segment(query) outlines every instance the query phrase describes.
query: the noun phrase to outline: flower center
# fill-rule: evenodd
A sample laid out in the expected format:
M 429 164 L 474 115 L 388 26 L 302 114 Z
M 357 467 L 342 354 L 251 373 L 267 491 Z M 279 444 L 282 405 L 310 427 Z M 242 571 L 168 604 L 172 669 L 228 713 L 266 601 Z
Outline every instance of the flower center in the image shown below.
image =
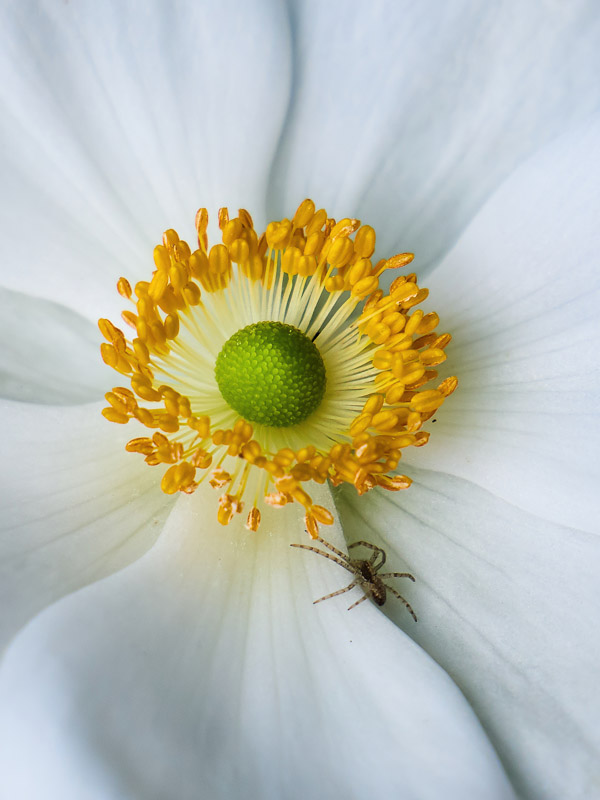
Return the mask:
M 228 404 L 241 416 L 248 421 L 276 427 L 291 426 L 303 421 L 318 407 L 324 395 L 326 382 L 324 363 L 316 346 L 305 334 L 291 325 L 269 321 L 250 325 L 238 331 L 226 341 L 216 360 L 215 375 L 220 392 Z
M 269 223 L 263 233 L 257 233 L 250 214 L 242 208 L 234 219 L 224 207 L 217 214 L 223 242 L 208 246 L 208 210 L 200 209 L 196 217 L 197 247 L 192 248 L 170 228 L 154 251 L 154 272 L 133 286 L 123 276 L 117 283 L 118 292 L 132 304 L 121 316 L 132 331 L 129 338 L 106 318 L 98 321 L 105 341 L 101 346 L 102 360 L 130 381 L 130 388 L 119 384 L 105 395 L 109 405 L 101 413 L 112 422 L 138 428 L 125 449 L 143 456 L 147 464 L 161 473 L 160 486 L 166 494 L 193 493 L 204 479 L 221 492 L 216 518 L 224 525 L 244 511 L 248 530 L 258 530 L 263 503 L 278 508 L 295 501 L 304 507 L 306 530 L 315 538 L 320 524 L 333 524 L 331 511 L 312 502 L 311 485 L 351 483 L 359 494 L 378 488 L 393 491 L 406 489 L 412 481 L 396 471 L 404 448 L 426 445 L 430 434 L 422 427 L 458 385 L 454 376 L 438 382 L 436 366 L 444 362 L 450 334 L 437 334 L 438 314 L 416 308 L 429 296 L 412 271 L 396 277 L 385 290 L 378 285 L 383 272 L 401 270 L 412 262 L 413 254 L 403 253 L 374 262 L 375 230 L 350 217 L 336 222 L 310 200 L 303 201 L 292 218 Z

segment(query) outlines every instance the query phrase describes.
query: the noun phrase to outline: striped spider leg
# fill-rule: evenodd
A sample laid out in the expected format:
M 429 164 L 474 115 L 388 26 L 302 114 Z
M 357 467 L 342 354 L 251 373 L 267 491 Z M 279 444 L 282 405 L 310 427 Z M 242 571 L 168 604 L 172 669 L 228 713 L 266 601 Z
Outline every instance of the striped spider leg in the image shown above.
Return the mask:
M 402 577 L 415 581 L 414 575 L 407 573 L 390 572 L 378 574 L 386 559 L 386 553 L 382 548 L 365 541 L 358 541 L 349 545 L 349 549 L 360 546 L 372 550 L 372 554 L 369 559 L 356 559 L 346 555 L 321 537 L 317 537 L 317 541 L 331 552 L 326 552 L 315 547 L 301 544 L 291 544 L 290 546 L 312 551 L 337 563 L 353 575 L 354 579 L 348 586 L 317 599 L 313 603 L 318 603 L 349 591 L 358 585 L 363 591 L 364 595 L 347 609 L 351 610 L 368 598 L 372 599 L 378 606 L 382 606 L 386 601 L 388 591 L 403 603 L 415 621 L 417 621 L 416 614 L 406 599 L 399 594 L 396 589 L 386 583 L 381 579 L 388 578 Z

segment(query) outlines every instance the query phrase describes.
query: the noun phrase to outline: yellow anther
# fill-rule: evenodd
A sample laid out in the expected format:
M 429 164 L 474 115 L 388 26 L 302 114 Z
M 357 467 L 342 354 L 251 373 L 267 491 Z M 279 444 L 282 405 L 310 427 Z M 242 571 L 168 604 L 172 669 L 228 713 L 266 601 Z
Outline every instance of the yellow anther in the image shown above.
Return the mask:
M 200 304 L 201 295 L 201 291 L 199 287 L 196 283 L 189 282 L 182 288 L 182 295 L 190 306 L 194 306 Z
M 314 515 L 309 512 L 305 516 L 305 525 L 307 532 L 312 539 L 317 539 L 319 535 L 318 523 Z
M 105 394 L 105 398 L 115 411 L 119 412 L 124 415 L 127 415 L 127 413 L 130 409 L 126 400 L 120 397 L 113 392 L 108 392 Z
M 277 508 L 283 507 L 285 505 L 289 502 L 289 500 L 286 494 L 282 492 L 278 492 L 274 493 L 271 493 L 264 496 L 264 500 L 267 504 Z
M 394 362 L 394 354 L 388 350 L 383 349 L 377 351 L 374 355 L 373 362 L 373 366 L 377 369 L 381 370 L 385 370 L 390 368 Z
M 371 414 L 366 413 L 362 414 L 353 421 L 350 426 L 350 435 L 355 436 L 369 428 L 371 424 L 372 416 Z M 334 458 L 333 454 L 331 458 Z
M 289 247 L 283 252 L 281 262 L 283 271 L 289 275 L 295 275 L 298 271 L 298 265 L 302 256 L 301 251 L 295 247 Z
M 398 424 L 398 418 L 395 412 L 391 411 L 381 411 L 373 417 L 371 424 L 376 430 L 385 431 L 391 430 Z
M 353 297 L 360 299 L 364 298 L 376 289 L 378 284 L 378 278 L 374 277 L 366 277 L 357 282 L 352 288 L 351 292 Z
M 284 448 L 279 451 L 274 457 L 274 462 L 281 466 L 288 466 L 294 461 L 295 457 L 294 451 L 288 448 Z
M 134 412 L 134 416 L 143 424 L 148 427 L 158 427 L 158 424 L 154 421 L 154 417 L 151 411 L 147 409 L 141 408 L 138 407 Z
M 414 254 L 410 253 L 404 253 L 393 256 L 392 258 L 385 260 L 385 269 L 396 269 L 401 268 L 412 262 L 414 258 Z
M 381 409 L 383 405 L 384 397 L 380 394 L 374 394 L 369 397 L 366 402 L 363 408 L 363 413 L 372 415 L 378 413 Z
M 123 321 L 131 327 L 137 330 L 137 316 L 132 312 L 128 310 L 124 310 L 121 314 Z
M 170 250 L 175 244 L 175 243 L 179 241 L 179 237 L 176 231 L 172 229 L 164 231 L 163 238 L 163 245 Z
M 233 429 L 236 434 L 240 437 L 242 441 L 247 442 L 251 438 L 253 431 L 253 427 L 250 423 L 243 419 L 238 419 L 234 425 Z
M 397 491 L 409 488 L 412 482 L 412 481 L 409 477 L 402 475 L 393 476 L 393 477 L 385 475 L 378 475 L 376 480 L 377 485 L 390 491 Z
M 107 319 L 100 319 L 98 322 L 98 326 L 105 339 L 113 344 L 117 342 L 124 342 L 124 337 L 122 332 L 117 328 Z
M 219 228 L 223 231 L 226 227 L 229 221 L 229 213 L 227 207 L 223 207 L 218 210 L 218 222 Z
M 405 384 L 411 385 L 417 382 L 425 373 L 425 367 L 417 362 L 412 362 L 408 364 L 405 364 L 401 374 L 397 377 L 401 377 Z
M 126 424 L 129 420 L 129 416 L 114 409 L 111 407 L 102 409 L 102 415 L 108 420 L 112 422 L 120 424 Z
M 229 251 L 231 259 L 234 263 L 240 263 L 249 261 L 250 257 L 250 249 L 246 240 L 237 237 L 229 246 Z
M 376 237 L 374 229 L 368 225 L 364 225 L 357 231 L 354 242 L 354 247 L 356 255 L 360 258 L 370 258 L 375 249 Z
M 188 263 L 191 273 L 196 279 L 202 280 L 209 273 L 209 261 L 207 255 L 200 250 L 195 250 L 190 257 Z
M 425 301 L 429 294 L 429 290 L 426 288 L 422 288 L 414 295 L 402 301 L 402 307 L 405 309 L 411 308 Z
M 199 469 L 204 470 L 208 469 L 212 463 L 212 455 L 201 448 L 198 448 L 193 454 L 190 459 L 193 466 Z
M 378 323 L 375 325 L 369 327 L 368 332 L 370 337 L 375 344 L 382 344 L 386 342 L 390 337 L 392 332 L 390 328 L 386 325 L 382 323 Z
M 208 438 L 210 434 L 210 418 L 207 416 L 202 416 L 198 417 L 190 417 L 187 421 L 187 423 L 191 429 L 197 432 L 198 436 L 202 439 Z
M 325 224 L 327 220 L 327 213 L 325 209 L 321 209 L 316 211 L 310 221 L 306 226 L 306 234 L 308 239 L 312 234 L 320 232 Z
M 300 482 L 307 481 L 313 479 L 314 475 L 313 471 L 310 465 L 306 464 L 297 464 L 290 468 L 290 473 L 296 480 Z
M 315 256 L 319 254 L 323 246 L 325 239 L 324 233 L 317 231 L 307 236 L 306 243 L 304 247 L 304 254 L 308 256 L 309 255 Z
M 165 473 L 161 482 L 161 487 L 164 492 L 168 494 L 173 494 L 185 487 L 189 486 L 194 481 L 195 473 L 195 468 L 189 463 L 184 461 L 169 468 Z
M 451 334 L 447 333 L 441 335 L 437 337 L 433 345 L 436 348 L 443 349 L 448 345 L 452 338 Z
M 218 244 L 213 246 L 210 251 L 209 258 L 209 267 L 211 272 L 217 275 L 225 275 L 231 270 L 231 260 L 226 246 L 222 244 Z
M 296 228 L 302 228 L 309 224 L 313 217 L 315 212 L 315 205 L 313 201 L 309 199 L 305 199 L 299 206 L 293 218 L 293 226 Z
M 155 451 L 154 445 L 151 439 L 143 437 L 131 439 L 126 445 L 126 450 L 129 452 L 136 452 L 147 455 Z
M 312 445 L 308 446 L 300 449 L 296 454 L 296 459 L 298 463 L 301 463 L 312 458 L 316 452 L 316 448 Z
M 172 267 L 169 269 L 168 276 L 171 284 L 176 292 L 180 292 L 180 291 L 187 281 L 187 274 L 181 267 L 181 265 L 174 263 Z M 162 296 L 162 294 L 158 296 Z
M 325 283 L 325 287 L 327 291 L 331 294 L 343 291 L 345 286 L 345 282 L 343 276 L 337 275 L 328 278 Z
M 444 398 L 443 394 L 436 390 L 427 390 L 429 391 L 417 392 L 410 402 L 412 409 L 421 414 L 436 410 L 438 408 L 442 405 Z
M 205 251 L 207 250 L 207 237 L 206 233 L 208 224 L 208 212 L 206 208 L 200 208 L 197 213 L 195 219 L 195 226 L 197 233 L 197 239 L 200 248 Z
M 154 262 L 158 270 L 168 272 L 171 265 L 171 259 L 168 248 L 164 245 L 157 245 L 154 249 Z
M 361 280 L 371 276 L 372 265 L 370 260 L 365 258 L 361 258 L 354 264 L 350 268 L 347 275 L 347 278 L 349 286 L 353 286 Z
M 149 352 L 147 347 L 142 340 L 138 338 L 134 338 L 133 342 L 133 346 L 134 352 L 138 360 L 145 364 L 149 363 L 150 357 Z
M 119 355 L 115 349 L 112 345 L 105 343 L 101 343 L 101 355 L 103 360 L 107 365 L 111 367 L 116 368 L 119 361 Z
M 167 339 L 175 339 L 179 333 L 179 329 L 180 325 L 178 315 L 171 314 L 166 317 L 164 324 L 164 328 L 165 334 Z
M 242 450 L 242 454 L 245 459 L 250 463 L 255 463 L 256 459 L 261 456 L 262 450 L 260 444 L 256 441 L 252 440 L 243 446 Z
M 279 222 L 272 222 L 267 226 L 266 235 L 268 246 L 276 250 L 283 248 L 287 243 L 287 241 L 292 231 L 292 224 L 289 219 L 284 219 Z
M 248 514 L 247 520 L 245 526 L 247 529 L 254 532 L 258 530 L 260 524 L 261 516 L 260 511 L 254 506 Z
M 243 229 L 242 221 L 237 218 L 230 220 L 222 227 L 222 237 L 223 243 L 227 246 L 229 246 L 242 235 Z
M 155 273 L 149 286 L 148 294 L 151 299 L 156 302 L 161 298 L 168 285 L 169 279 L 170 269 L 158 269 Z
M 185 306 L 174 292 L 173 287 L 168 286 L 161 298 L 157 302 L 158 305 L 165 314 L 174 313 L 179 309 Z
M 240 208 L 238 212 L 240 220 L 244 228 L 254 233 L 254 225 L 252 217 L 246 209 Z
M 405 281 L 395 286 L 393 283 L 390 289 L 390 295 L 396 303 L 401 303 L 403 304 L 409 301 L 409 299 L 416 297 L 419 292 L 419 288 L 414 282 Z
M 182 240 L 178 240 L 173 246 L 173 257 L 178 261 L 182 262 L 186 261 L 189 257 L 191 253 L 188 243 Z
M 221 488 L 225 486 L 231 482 L 232 476 L 225 470 L 221 468 L 216 468 L 211 474 L 211 480 L 209 481 L 210 485 L 214 488 Z
M 385 400 L 388 405 L 393 405 L 400 402 L 405 391 L 405 384 L 399 381 L 394 382 L 386 392 Z
M 458 379 L 454 376 L 445 379 L 438 387 L 438 391 L 445 397 L 447 397 L 453 393 L 457 387 L 458 383 Z
M 117 283 L 117 289 L 120 295 L 127 299 L 130 299 L 132 295 L 132 289 L 130 283 L 125 278 L 121 277 Z
M 139 298 L 143 297 L 143 296 L 147 295 L 148 290 L 149 286 L 149 281 L 138 281 L 135 285 L 134 289 L 135 295 Z
M 427 366 L 436 366 L 445 361 L 447 357 L 443 349 L 435 348 L 430 348 L 420 353 L 420 359 L 423 364 Z
M 411 336 L 418 331 L 422 323 L 424 316 L 422 309 L 416 309 L 409 317 L 405 327 L 405 332 L 411 335 Z

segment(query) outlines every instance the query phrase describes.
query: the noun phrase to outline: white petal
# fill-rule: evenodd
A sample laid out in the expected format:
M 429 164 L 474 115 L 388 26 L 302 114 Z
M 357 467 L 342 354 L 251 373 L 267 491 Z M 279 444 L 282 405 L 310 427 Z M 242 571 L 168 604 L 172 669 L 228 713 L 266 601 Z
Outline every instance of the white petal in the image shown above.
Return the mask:
M 349 594 L 313 607 L 311 600 L 348 582 L 349 576 L 336 564 L 288 546 L 291 541 L 308 542 L 297 507 L 267 512 L 259 534 L 245 532 L 240 518 L 225 530 L 214 522 L 214 492 L 204 489 L 177 504 L 157 545 L 135 565 L 61 602 L 36 620 L 10 649 L 0 680 L 2 774 L 9 796 L 48 800 L 142 798 L 283 800 L 394 797 L 416 800 L 513 797 L 511 789 L 469 706 L 442 670 L 368 602 L 348 614 Z M 340 542 L 340 529 L 327 532 Z
M 154 542 L 172 501 L 163 494 L 158 486 L 159 476 L 134 455 L 124 452 L 124 442 L 135 435 L 130 428 L 109 423 L 100 414 L 100 405 L 66 407 L 34 406 L 2 401 L 0 407 L 7 431 L 3 435 L 3 452 L 0 482 L 2 489 L 0 528 L 0 646 L 33 615 L 57 599 L 134 561 Z
M 600 746 L 600 696 L 597 689 L 600 637 L 594 621 L 600 612 L 600 544 L 599 537 L 537 518 L 459 478 L 423 470 L 411 470 L 415 482 L 408 491 L 397 494 L 373 492 L 359 499 L 353 490 L 344 490 L 337 499 L 344 531 L 349 540 L 366 539 L 386 549 L 390 571 L 411 571 L 416 577 L 415 585 L 398 579 L 393 584 L 410 599 L 420 620 L 415 626 L 399 603 L 389 602 L 384 609 L 447 670 L 462 689 L 487 730 L 520 796 L 529 800 L 586 800 L 596 795 Z
M 205 205 L 215 212 L 218 205 L 246 205 L 253 213 L 262 214 L 270 164 L 288 102 L 290 65 L 288 21 L 283 7 L 273 0 L 251 2 L 183 3 L 172 6 L 159 0 L 140 3 L 115 0 L 55 4 L 54 0 L 4 3 L 0 12 L 0 83 L 4 128 L 0 160 L 3 182 L 0 220 L 4 241 L 19 242 L 14 268 L 2 278 L 7 287 L 74 304 L 92 318 L 103 314 L 119 273 L 138 278 L 152 269 L 152 249 L 166 228 L 173 227 L 191 237 L 197 207 Z
M 410 462 L 462 476 L 542 518 L 598 533 L 597 491 L 600 480 L 600 381 L 595 344 L 600 334 L 600 281 L 597 262 L 600 249 L 600 125 L 598 121 L 574 135 L 567 135 L 519 169 L 486 206 L 428 282 L 445 330 L 451 331 L 455 339 L 448 349 L 447 370 L 459 376 L 459 390 L 437 414 L 430 445 L 407 456 Z
M 419 254 L 420 265 L 431 263 L 444 253 L 488 196 L 522 159 L 596 110 L 600 96 L 600 32 L 596 1 L 549 3 L 544 1 L 487 3 L 396 0 L 378 0 L 365 4 L 303 0 L 294 4 L 293 26 L 296 73 L 291 109 L 275 170 L 270 209 L 295 208 L 299 197 L 311 196 L 335 216 L 356 216 L 376 227 L 381 256 L 409 249 Z
M 98 399 L 107 388 L 106 370 L 99 355 L 100 334 L 96 326 L 78 314 L 60 305 L 14 292 L 0 289 L 0 397 L 44 404 L 71 405 Z

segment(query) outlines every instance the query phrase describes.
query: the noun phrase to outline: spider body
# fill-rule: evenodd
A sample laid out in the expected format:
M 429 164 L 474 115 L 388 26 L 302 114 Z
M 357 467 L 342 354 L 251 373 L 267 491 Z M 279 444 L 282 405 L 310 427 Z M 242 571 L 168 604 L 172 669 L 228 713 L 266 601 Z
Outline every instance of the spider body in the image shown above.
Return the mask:
M 384 582 L 383 578 L 403 577 L 415 581 L 414 575 L 407 573 L 379 573 L 386 560 L 386 554 L 384 550 L 366 541 L 358 541 L 350 544 L 349 549 L 361 546 L 373 551 L 370 559 L 359 559 L 348 556 L 320 537 L 316 540 L 331 552 L 326 552 L 313 546 L 298 544 L 291 544 L 290 546 L 312 551 L 340 565 L 354 576 L 353 581 L 347 586 L 318 599 L 313 602 L 318 603 L 344 593 L 357 586 L 363 590 L 364 595 L 347 609 L 351 610 L 368 598 L 372 599 L 378 606 L 383 606 L 387 599 L 388 591 L 403 603 L 416 623 L 417 618 L 412 608 L 406 599 L 399 594 L 396 589 Z
M 387 596 L 386 587 L 381 578 L 374 570 L 369 561 L 356 559 L 349 559 L 349 564 L 355 572 L 361 576 L 359 582 L 365 593 L 365 595 L 370 597 L 378 606 L 382 606 L 386 602 Z

